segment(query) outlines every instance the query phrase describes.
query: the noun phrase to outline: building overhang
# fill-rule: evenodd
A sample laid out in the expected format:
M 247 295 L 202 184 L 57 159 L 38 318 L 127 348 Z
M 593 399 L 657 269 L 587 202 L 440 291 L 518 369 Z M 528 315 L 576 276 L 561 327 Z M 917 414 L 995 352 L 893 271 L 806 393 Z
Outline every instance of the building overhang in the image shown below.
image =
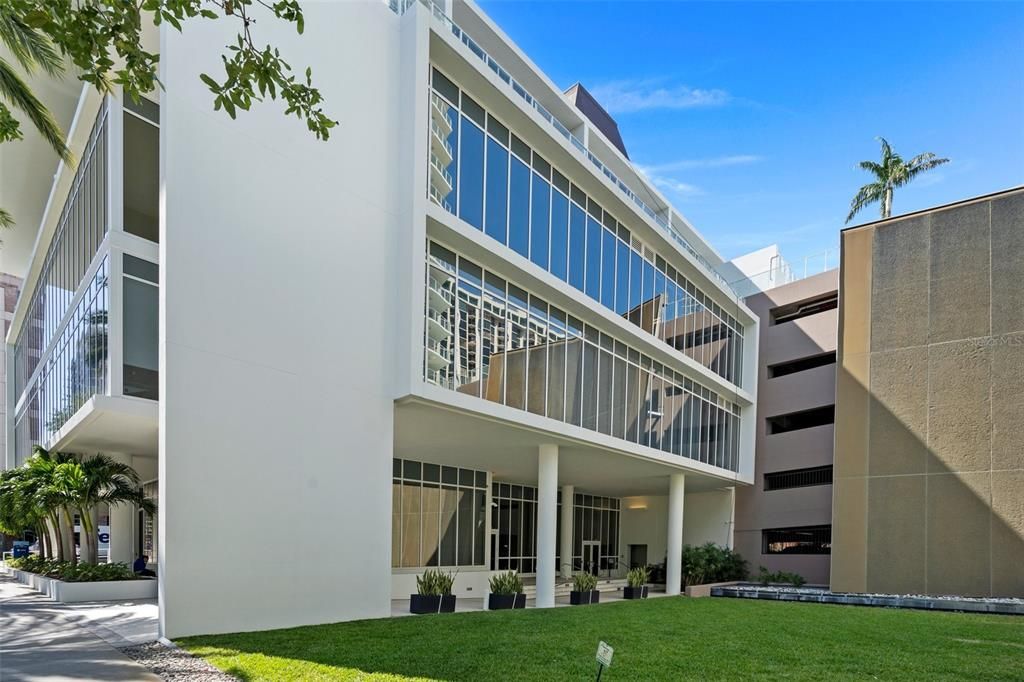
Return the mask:
M 491 471 L 498 480 L 536 485 L 538 448 L 542 443 L 559 445 L 559 481 L 590 493 L 619 497 L 667 494 L 669 474 L 686 473 L 686 492 L 705 492 L 749 483 L 735 473 L 582 428 L 422 383 L 414 392 L 395 401 L 394 456 L 436 463 Z
M 159 421 L 157 401 L 128 397 L 94 395 L 62 426 L 47 446 L 50 450 L 70 451 L 84 453 L 123 453 L 156 456 L 158 451 L 158 433 Z

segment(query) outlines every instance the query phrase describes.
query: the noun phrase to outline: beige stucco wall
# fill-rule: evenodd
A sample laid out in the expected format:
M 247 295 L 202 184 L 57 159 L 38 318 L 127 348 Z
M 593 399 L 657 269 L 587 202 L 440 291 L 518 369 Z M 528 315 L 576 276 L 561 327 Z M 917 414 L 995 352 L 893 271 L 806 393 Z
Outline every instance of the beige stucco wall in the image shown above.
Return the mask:
M 771 309 L 835 292 L 838 287 L 838 270 L 832 270 L 748 297 L 745 302 L 760 319 L 755 471 L 754 485 L 736 489 L 735 548 L 747 559 L 754 574 L 760 565 L 772 570 L 796 572 L 813 584 L 827 584 L 829 577 L 830 555 L 762 554 L 762 533 L 764 529 L 825 525 L 831 524 L 832 504 L 832 485 L 764 491 L 764 474 L 832 464 L 833 426 L 827 425 L 770 435 L 766 431 L 766 418 L 833 404 L 835 397 L 836 365 L 832 364 L 769 379 L 766 370 L 771 365 L 837 350 L 837 310 L 826 311 L 779 325 L 770 324 Z
M 834 590 L 1005 596 L 1024 596 L 1024 190 L 1016 190 L 848 230 L 843 233 L 835 462 L 832 586 Z

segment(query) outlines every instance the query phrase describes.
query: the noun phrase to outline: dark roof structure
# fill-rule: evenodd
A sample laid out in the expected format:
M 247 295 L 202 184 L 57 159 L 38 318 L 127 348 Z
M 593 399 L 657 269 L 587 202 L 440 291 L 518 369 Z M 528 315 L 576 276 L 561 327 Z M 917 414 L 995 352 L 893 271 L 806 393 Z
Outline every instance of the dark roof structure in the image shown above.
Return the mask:
M 566 90 L 565 94 L 574 105 L 628 160 L 629 157 L 618 129 L 617 123 L 587 90 L 578 82 Z

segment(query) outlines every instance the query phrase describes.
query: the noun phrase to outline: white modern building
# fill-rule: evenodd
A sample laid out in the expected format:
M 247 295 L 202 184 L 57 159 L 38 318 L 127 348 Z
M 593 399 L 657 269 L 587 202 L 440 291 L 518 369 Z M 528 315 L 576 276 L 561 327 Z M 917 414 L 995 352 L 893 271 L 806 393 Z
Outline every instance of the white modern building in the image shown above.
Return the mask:
M 294 65 L 310 65 L 338 126 L 327 143 L 317 141 L 278 104 L 262 104 L 233 121 L 216 111 L 198 73 L 217 72 L 230 24 L 194 21 L 183 32 L 160 30 L 162 92 L 137 104 L 83 89 L 74 101 L 71 140 L 80 165 L 37 174 L 49 190 L 37 206 L 38 228 L 20 266 L 25 285 L 8 334 L 8 466 L 21 462 L 33 445 L 116 454 L 136 465 L 159 505 L 157 523 L 126 510 L 111 513 L 111 558 L 127 561 L 142 550 L 158 563 L 162 631 L 166 636 L 261 629 L 390 615 L 391 599 L 407 598 L 424 566 L 457 568 L 456 594 L 483 597 L 492 571 L 514 569 L 534 577 L 537 606 L 552 606 L 558 580 L 579 569 L 620 577 L 631 564 L 666 564 L 668 592 L 678 591 L 681 545 L 710 541 L 731 546 L 734 489 L 753 480 L 757 319 L 726 283 L 722 257 L 631 164 L 613 121 L 580 85 L 563 93 L 474 3 L 307 2 L 304 36 L 261 22 L 261 38 L 280 46 Z

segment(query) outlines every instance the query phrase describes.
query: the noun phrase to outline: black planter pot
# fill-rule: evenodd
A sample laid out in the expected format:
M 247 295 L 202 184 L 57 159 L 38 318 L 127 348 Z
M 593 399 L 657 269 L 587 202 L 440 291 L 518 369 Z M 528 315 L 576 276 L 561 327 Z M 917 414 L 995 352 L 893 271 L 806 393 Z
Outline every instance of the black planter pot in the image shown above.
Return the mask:
M 630 587 L 628 586 L 623 588 L 623 599 L 646 599 L 648 596 L 648 586 L 645 585 L 640 587 Z
M 600 593 L 597 589 L 589 591 L 570 591 L 570 605 L 583 605 L 600 603 Z
M 455 611 L 456 595 L 424 595 L 414 594 L 410 596 L 410 612 L 414 614 L 445 613 L 451 613 Z
M 497 594 L 489 593 L 488 606 L 489 610 L 518 609 L 524 609 L 526 605 L 526 595 L 522 593 L 512 594 Z

